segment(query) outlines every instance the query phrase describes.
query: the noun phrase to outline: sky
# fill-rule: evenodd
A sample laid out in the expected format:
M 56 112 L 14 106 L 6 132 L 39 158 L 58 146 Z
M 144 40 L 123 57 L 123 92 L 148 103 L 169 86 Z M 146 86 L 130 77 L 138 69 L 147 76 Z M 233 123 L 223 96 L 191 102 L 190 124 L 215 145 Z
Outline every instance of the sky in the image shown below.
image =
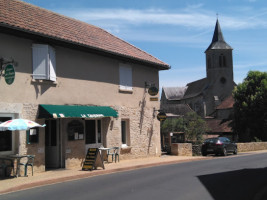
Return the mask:
M 237 84 L 242 82 L 250 70 L 267 71 L 267 0 L 158 0 L 53 0 L 22 0 L 24 1 L 66 16 L 77 19 L 104 29 L 114 35 L 143 50 L 171 66 L 170 70 L 159 71 L 160 87 L 182 87 L 189 83 L 206 77 L 206 68 L 205 51 L 211 42 L 217 18 L 218 18 L 223 34 L 225 40 L 233 49 L 234 80 Z

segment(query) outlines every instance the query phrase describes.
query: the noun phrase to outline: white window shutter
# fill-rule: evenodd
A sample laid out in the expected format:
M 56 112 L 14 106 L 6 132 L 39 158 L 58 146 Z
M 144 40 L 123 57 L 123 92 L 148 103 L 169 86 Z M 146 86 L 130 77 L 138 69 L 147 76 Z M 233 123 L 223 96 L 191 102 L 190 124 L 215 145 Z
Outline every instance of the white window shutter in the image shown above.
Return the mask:
M 51 47 L 49 45 L 49 80 L 54 81 L 56 81 L 56 59 L 55 50 Z
M 33 68 L 33 79 L 47 79 L 48 77 L 47 64 L 48 66 L 47 60 L 48 62 L 47 56 L 48 58 L 48 46 L 46 45 L 37 44 L 33 44 L 32 49 Z
M 132 90 L 132 69 L 130 65 L 127 65 L 123 64 L 125 65 L 120 65 L 119 71 L 120 73 L 120 89 L 125 90 Z

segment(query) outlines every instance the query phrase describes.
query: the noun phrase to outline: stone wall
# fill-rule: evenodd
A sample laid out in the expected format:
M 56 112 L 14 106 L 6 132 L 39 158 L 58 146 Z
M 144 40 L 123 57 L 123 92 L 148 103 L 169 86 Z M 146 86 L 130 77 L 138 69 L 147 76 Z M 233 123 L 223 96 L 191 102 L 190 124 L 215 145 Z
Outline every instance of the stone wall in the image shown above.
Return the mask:
M 192 144 L 190 143 L 174 143 L 172 144 L 171 145 L 171 155 L 184 156 L 192 156 Z
M 256 151 L 261 150 L 267 150 L 267 142 L 252 142 L 248 143 L 237 143 L 238 148 L 238 152 Z

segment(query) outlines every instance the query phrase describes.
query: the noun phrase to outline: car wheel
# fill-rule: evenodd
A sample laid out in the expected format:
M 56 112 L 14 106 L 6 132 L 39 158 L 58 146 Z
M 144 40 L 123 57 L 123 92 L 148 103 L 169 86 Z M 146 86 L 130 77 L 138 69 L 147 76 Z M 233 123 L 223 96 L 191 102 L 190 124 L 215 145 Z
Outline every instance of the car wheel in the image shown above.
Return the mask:
M 233 154 L 235 154 L 236 155 L 238 151 L 236 147 L 235 148 Z
M 223 148 L 223 156 L 227 156 L 227 152 L 226 148 Z
M 207 153 L 203 151 L 202 154 L 203 156 L 207 156 Z

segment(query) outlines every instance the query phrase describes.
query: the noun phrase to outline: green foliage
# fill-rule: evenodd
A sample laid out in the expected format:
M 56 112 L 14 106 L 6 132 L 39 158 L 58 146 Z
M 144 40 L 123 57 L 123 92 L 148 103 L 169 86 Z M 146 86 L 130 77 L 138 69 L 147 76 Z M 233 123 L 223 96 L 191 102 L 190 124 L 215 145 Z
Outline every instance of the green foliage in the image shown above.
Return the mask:
M 172 119 L 168 119 L 163 122 L 161 126 L 161 132 L 164 134 L 172 132 L 184 132 L 185 137 L 185 141 L 200 143 L 203 141 L 203 134 L 205 134 L 207 130 L 207 126 L 205 121 L 199 116 L 194 112 L 189 112 L 191 113 L 188 113 L 183 117 Z
M 247 142 L 252 141 L 255 137 L 260 140 L 267 141 L 267 72 L 250 71 L 244 81 L 240 84 L 234 89 L 233 94 L 235 100 L 234 109 L 234 114 L 233 127 L 234 131 L 238 134 L 240 141 Z
M 202 143 L 203 141 L 203 134 L 205 134 L 207 130 L 207 126 L 205 121 L 198 115 L 195 112 L 191 112 L 186 114 L 184 119 L 185 121 L 186 126 L 185 127 L 185 140 L 188 141 L 193 141 L 197 143 Z

